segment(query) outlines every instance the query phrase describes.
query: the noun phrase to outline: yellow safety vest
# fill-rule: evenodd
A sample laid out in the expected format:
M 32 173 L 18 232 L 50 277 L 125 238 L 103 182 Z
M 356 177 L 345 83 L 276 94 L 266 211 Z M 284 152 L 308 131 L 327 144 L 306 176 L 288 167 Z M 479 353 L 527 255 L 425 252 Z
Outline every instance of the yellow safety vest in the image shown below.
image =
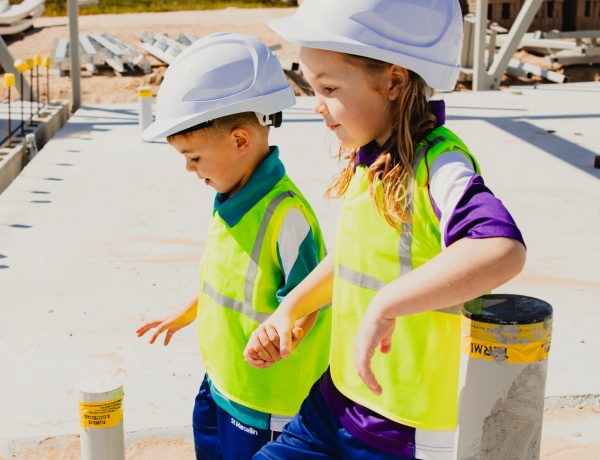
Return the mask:
M 383 286 L 423 264 L 441 252 L 441 238 L 438 219 L 431 203 L 427 186 L 430 166 L 439 155 L 449 151 L 460 151 L 468 157 L 479 172 L 477 164 L 462 141 L 445 127 L 438 127 L 417 147 L 413 167 L 414 178 L 410 211 L 412 218 L 411 222 L 403 224 L 401 233 L 392 228 L 378 212 L 368 191 L 367 168 L 359 165 L 345 195 L 337 230 L 334 258 L 335 262 L 331 364 L 331 376 L 338 390 L 348 398 L 394 421 L 417 428 L 432 430 L 455 430 L 456 421 L 460 342 L 460 310 L 432 311 L 397 318 L 390 354 L 376 353 L 372 360 L 372 369 L 383 389 L 382 395 L 376 396 L 365 386 L 356 373 L 353 356 L 353 344 L 360 322 L 376 292 Z
M 331 321 L 331 308 L 322 310 L 313 329 L 287 360 L 283 360 L 268 369 L 255 369 L 243 360 L 243 351 L 252 333 L 279 305 L 275 292 L 284 284 L 283 271 L 277 256 L 277 238 L 287 210 L 292 207 L 300 208 L 311 227 L 321 260 L 326 252 L 319 225 L 311 208 L 295 185 L 284 175 L 271 191 L 246 213 L 234 227 L 229 227 L 216 211 L 211 220 L 204 259 L 201 265 L 201 285 L 197 319 L 200 347 L 205 368 L 213 384 L 224 396 L 241 405 L 267 413 L 288 416 L 295 415 L 311 386 L 325 370 L 328 364 Z

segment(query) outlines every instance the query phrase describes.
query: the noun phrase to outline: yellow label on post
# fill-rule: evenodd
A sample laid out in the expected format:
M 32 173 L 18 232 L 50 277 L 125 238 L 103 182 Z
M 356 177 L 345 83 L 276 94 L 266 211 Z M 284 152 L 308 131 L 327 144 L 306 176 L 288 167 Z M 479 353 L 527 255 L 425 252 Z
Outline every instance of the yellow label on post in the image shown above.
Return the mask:
M 51 65 L 51 58 L 46 56 L 47 57 L 43 57 L 42 64 L 43 67 L 49 68 Z
M 487 360 L 496 362 L 500 364 L 506 363 L 511 364 L 522 364 L 535 362 L 547 359 L 549 353 L 551 341 L 550 338 L 544 340 L 522 344 L 503 344 L 495 342 L 489 342 L 473 337 L 463 336 L 461 349 L 463 353 L 472 358 Z
M 36 66 L 38 66 L 42 64 L 42 56 L 38 54 L 39 55 L 34 55 L 33 59 Z
M 141 97 L 151 97 L 152 95 L 152 88 L 148 86 L 143 86 L 145 87 L 138 87 L 138 96 Z
M 117 425 L 123 420 L 122 403 L 123 395 L 117 398 L 112 400 L 100 402 L 85 402 L 79 401 L 80 426 L 84 428 L 109 428 Z

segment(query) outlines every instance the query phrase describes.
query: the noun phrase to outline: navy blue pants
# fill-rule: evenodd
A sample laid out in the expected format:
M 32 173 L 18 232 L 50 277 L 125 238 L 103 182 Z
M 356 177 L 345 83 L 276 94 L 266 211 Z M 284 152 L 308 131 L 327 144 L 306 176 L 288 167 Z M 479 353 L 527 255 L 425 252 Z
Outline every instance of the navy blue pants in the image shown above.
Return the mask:
M 212 397 L 209 384 L 205 377 L 200 387 L 195 403 L 193 414 L 193 426 L 196 460 L 249 460 L 263 446 L 268 442 L 276 438 L 281 433 L 268 430 L 261 430 L 242 423 L 217 406 Z
M 298 414 L 284 428 L 280 436 L 275 441 L 270 442 L 253 457 L 254 460 L 307 460 L 342 459 L 355 460 L 391 460 L 406 459 L 376 449 L 352 437 L 336 420 L 328 409 L 320 390 L 319 381 L 317 381 L 304 401 Z

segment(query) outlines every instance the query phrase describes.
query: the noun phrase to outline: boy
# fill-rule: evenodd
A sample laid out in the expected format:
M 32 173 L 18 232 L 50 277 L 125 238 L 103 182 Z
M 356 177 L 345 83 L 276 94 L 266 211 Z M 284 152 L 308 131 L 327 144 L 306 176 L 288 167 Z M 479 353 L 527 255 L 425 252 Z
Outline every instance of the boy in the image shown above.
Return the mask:
M 277 436 L 286 422 L 296 413 L 312 385 L 326 369 L 329 351 L 330 310 L 327 309 L 297 321 L 295 330 L 296 344 L 304 340 L 295 357 L 261 371 L 244 363 L 243 351 L 252 333 L 277 307 L 286 294 L 308 274 L 324 256 L 325 250 L 319 226 L 312 210 L 299 191 L 287 176 L 278 156 L 278 148 L 268 144 L 269 126 L 280 126 L 282 110 L 295 104 L 295 98 L 276 57 L 261 41 L 248 35 L 226 33 L 209 35 L 188 47 L 167 70 L 157 97 L 155 122 L 144 131 L 145 140 L 167 137 L 168 142 L 185 157 L 187 169 L 217 191 L 205 254 L 200 265 L 200 294 L 198 299 L 164 318 L 147 323 L 137 330 L 138 337 L 155 328 L 150 343 L 165 331 L 165 346 L 174 333 L 197 319 L 200 346 L 206 374 L 196 400 L 193 418 L 196 458 L 250 459 L 265 443 Z M 268 346 L 259 352 L 265 361 L 274 361 L 266 349 L 277 352 Z

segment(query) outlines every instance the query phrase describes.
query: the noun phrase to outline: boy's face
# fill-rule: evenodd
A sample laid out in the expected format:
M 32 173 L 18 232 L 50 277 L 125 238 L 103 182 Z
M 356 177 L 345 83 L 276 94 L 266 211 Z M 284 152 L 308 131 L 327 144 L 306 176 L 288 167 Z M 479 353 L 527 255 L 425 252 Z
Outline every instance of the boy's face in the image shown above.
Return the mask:
M 243 160 L 238 152 L 236 139 L 234 133 L 229 135 L 210 132 L 208 128 L 196 131 L 190 136 L 178 136 L 168 142 L 180 153 L 186 158 L 186 170 L 195 173 L 200 179 L 220 193 L 232 196 L 240 189 L 247 179 Z

